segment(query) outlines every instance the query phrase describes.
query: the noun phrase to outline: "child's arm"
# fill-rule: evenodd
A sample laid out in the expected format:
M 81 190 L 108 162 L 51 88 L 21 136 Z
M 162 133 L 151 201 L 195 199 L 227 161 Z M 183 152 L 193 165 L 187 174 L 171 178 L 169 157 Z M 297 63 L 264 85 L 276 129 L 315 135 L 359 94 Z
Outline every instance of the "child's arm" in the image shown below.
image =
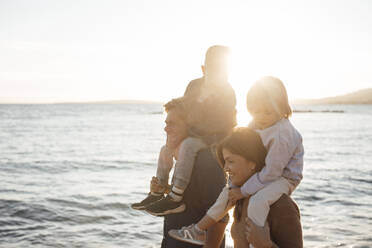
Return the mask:
M 242 194 L 245 196 L 253 195 L 258 191 L 263 188 L 268 184 L 276 180 L 282 176 L 284 169 L 288 164 L 291 159 L 292 155 L 288 143 L 284 141 L 279 137 L 272 140 L 271 144 L 268 151 L 265 161 L 265 165 L 261 171 L 255 174 L 248 179 L 240 189 Z

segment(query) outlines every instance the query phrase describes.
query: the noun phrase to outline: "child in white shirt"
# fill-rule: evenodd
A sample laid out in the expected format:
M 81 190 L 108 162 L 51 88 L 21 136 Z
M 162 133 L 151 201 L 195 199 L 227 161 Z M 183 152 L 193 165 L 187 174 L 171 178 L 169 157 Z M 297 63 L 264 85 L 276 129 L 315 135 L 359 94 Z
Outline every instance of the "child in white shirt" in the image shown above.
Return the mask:
M 268 152 L 265 161 L 265 165 L 262 170 L 251 177 L 239 189 L 233 185 L 229 185 L 224 188 L 216 202 L 208 211 L 206 215 L 196 224 L 191 225 L 178 230 L 172 230 L 168 233 L 176 239 L 196 244 L 203 244 L 205 239 L 207 229 L 222 218 L 235 203 L 240 199 L 251 196 L 248 207 L 248 217 L 257 225 L 264 226 L 271 204 L 278 200 L 282 194 L 290 195 L 302 180 L 303 160 L 304 150 L 300 133 L 295 129 L 288 119 L 291 115 L 292 111 L 289 105 L 287 93 L 283 84 L 279 79 L 272 77 L 264 77 L 256 82 L 251 88 L 247 95 L 247 108 L 254 120 L 248 125 L 259 134 Z

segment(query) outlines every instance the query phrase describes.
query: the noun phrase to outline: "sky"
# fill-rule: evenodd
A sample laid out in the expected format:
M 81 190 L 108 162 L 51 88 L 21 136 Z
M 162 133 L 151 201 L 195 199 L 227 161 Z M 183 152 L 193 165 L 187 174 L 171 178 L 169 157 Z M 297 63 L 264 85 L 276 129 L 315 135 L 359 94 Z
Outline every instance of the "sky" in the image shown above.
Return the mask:
M 279 1 L 275 0 L 248 1 L 188 0 L 183 1 L 171 0 L 117 0 L 94 1 L 90 0 L 0 0 L 0 103 L 42 103 L 128 99 L 159 101 L 163 102 L 182 95 L 188 82 L 202 75 L 201 68 L 207 48 L 214 44 L 228 45 L 232 51 L 232 58 L 230 82 L 237 93 L 238 103 L 243 104 L 248 88 L 261 76 L 272 75 L 281 79 L 287 88 L 290 99 L 305 98 L 318 98 L 343 94 L 372 86 L 372 1 L 344 0 Z

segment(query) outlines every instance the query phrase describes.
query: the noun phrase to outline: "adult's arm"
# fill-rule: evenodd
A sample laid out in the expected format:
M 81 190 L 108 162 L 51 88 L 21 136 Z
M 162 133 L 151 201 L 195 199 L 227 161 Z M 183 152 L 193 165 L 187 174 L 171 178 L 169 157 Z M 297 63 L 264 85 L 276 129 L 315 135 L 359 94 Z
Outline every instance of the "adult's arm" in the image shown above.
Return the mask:
M 290 197 L 286 195 L 282 195 L 282 197 L 270 207 L 270 213 L 269 211 L 268 221 L 270 228 L 271 239 L 278 247 L 283 248 L 303 248 L 302 225 L 301 227 L 300 213 L 297 205 Z
M 252 221 L 247 218 L 246 221 L 246 233 L 248 242 L 252 242 L 253 245 L 258 248 L 274 247 L 287 248 L 303 248 L 303 243 L 302 230 L 300 218 L 300 213 L 297 205 L 288 195 L 282 195 L 274 204 L 270 206 L 270 210 L 268 218 L 268 226 L 262 227 L 255 225 Z
M 268 225 L 266 221 L 264 228 L 257 225 L 248 217 L 247 216 L 245 220 L 246 222 L 246 235 L 247 241 L 251 244 L 256 248 L 273 248 L 278 247 L 271 239 L 270 234 L 270 230 Z
M 207 231 L 207 235 L 206 244 L 202 247 L 205 248 L 215 248 L 220 247 L 222 241 L 224 237 L 225 229 L 227 225 L 227 222 L 217 222 L 217 223 L 210 227 Z

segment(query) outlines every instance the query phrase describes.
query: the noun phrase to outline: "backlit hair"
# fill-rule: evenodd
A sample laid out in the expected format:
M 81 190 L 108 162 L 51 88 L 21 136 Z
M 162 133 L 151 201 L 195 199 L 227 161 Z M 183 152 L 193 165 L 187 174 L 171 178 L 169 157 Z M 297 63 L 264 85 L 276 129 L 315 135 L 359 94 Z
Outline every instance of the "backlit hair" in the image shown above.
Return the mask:
M 225 161 L 223 155 L 223 148 L 229 151 L 233 154 L 239 155 L 243 157 L 248 161 L 254 162 L 256 165 L 255 171 L 258 172 L 263 168 L 265 164 L 265 160 L 267 152 L 258 133 L 252 129 L 247 127 L 238 127 L 233 130 L 233 132 L 218 144 L 216 149 L 217 157 L 221 167 L 224 167 Z
M 172 111 L 176 112 L 177 116 L 182 120 L 186 122 L 187 120 L 187 113 L 185 107 L 184 101 L 184 97 L 179 97 L 181 98 L 177 98 L 173 99 L 165 104 L 164 105 L 165 112 L 167 113 L 172 110 Z
M 292 110 L 289 104 L 287 92 L 285 87 L 283 83 L 280 79 L 270 76 L 266 76 L 258 80 L 250 89 L 247 94 L 246 102 L 248 111 L 251 112 L 255 109 L 256 106 L 263 106 L 263 105 L 271 107 L 275 111 L 283 118 L 288 118 L 292 115 Z
M 209 47 L 206 53 L 205 58 L 204 64 L 206 71 L 204 72 L 215 76 L 219 75 L 222 76 L 222 75 L 226 76 L 228 74 L 229 62 L 230 52 L 230 48 L 226 46 L 219 45 L 216 45 Z

